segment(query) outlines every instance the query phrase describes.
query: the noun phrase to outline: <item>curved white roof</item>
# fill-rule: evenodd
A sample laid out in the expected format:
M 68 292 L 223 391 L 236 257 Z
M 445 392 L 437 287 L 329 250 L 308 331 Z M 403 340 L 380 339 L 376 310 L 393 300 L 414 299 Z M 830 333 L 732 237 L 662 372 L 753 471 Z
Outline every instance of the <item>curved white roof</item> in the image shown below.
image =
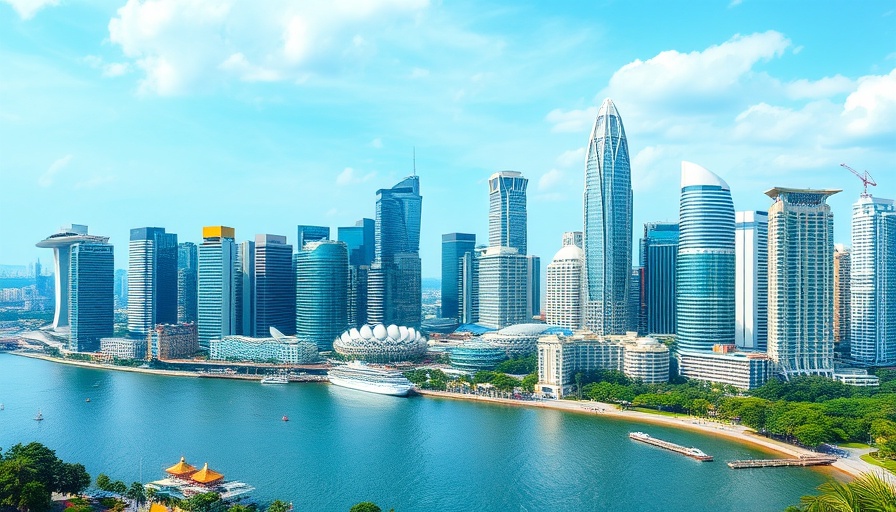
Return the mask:
M 681 168 L 681 188 L 700 185 L 718 186 L 725 190 L 730 190 L 729 185 L 716 174 L 695 163 L 686 161 L 682 161 Z
M 497 331 L 498 334 L 507 335 L 515 335 L 532 336 L 540 334 L 554 326 L 548 324 L 538 323 L 526 323 L 522 324 L 515 324 L 504 328 Z
M 583 259 L 584 255 L 583 250 L 579 247 L 575 245 L 568 245 L 561 248 L 555 255 L 552 260 L 552 262 L 556 261 L 567 260 L 572 260 Z

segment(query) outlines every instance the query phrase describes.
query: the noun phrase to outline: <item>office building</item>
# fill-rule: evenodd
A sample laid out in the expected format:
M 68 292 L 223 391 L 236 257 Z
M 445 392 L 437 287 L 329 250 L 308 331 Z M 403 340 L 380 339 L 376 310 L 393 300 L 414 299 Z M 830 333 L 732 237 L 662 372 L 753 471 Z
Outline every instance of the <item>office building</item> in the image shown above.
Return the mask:
M 498 329 L 514 324 L 531 322 L 531 307 L 528 291 L 529 261 L 527 257 L 518 253 L 516 249 L 511 247 L 489 247 L 478 259 L 479 309 L 479 324 L 489 328 Z
M 582 328 L 584 324 L 583 313 L 584 292 L 583 281 L 584 253 L 578 245 L 572 244 L 565 244 L 555 255 L 551 262 L 547 267 L 545 314 L 545 322 L 550 325 L 555 325 L 575 330 Z
M 735 306 L 735 214 L 729 186 L 717 175 L 694 163 L 682 161 L 679 239 L 676 279 L 676 331 L 679 351 L 711 351 L 715 344 L 734 345 Z
M 177 323 L 196 323 L 198 314 L 198 253 L 196 245 L 190 242 L 178 243 L 178 259 L 177 282 L 178 291 L 177 302 Z
M 333 342 L 348 326 L 348 253 L 345 243 L 336 241 L 321 240 L 314 242 L 306 242 L 296 258 L 296 297 L 295 312 L 296 322 L 295 331 L 298 338 L 315 343 L 321 351 L 331 350 Z
M 584 246 L 584 237 L 583 232 L 579 231 L 574 231 L 570 232 L 564 232 L 562 236 L 562 246 L 573 245 L 583 248 Z
M 325 226 L 297 225 L 297 245 L 296 250 L 302 250 L 305 243 L 331 239 L 330 238 L 330 228 Z
M 148 334 L 148 348 L 147 359 L 153 359 L 166 360 L 186 358 L 191 356 L 199 350 L 197 327 L 195 323 L 181 323 L 177 324 L 159 324 Z
M 421 271 L 419 251 L 422 198 L 419 192 L 419 177 L 415 175 L 406 178 L 391 188 L 377 190 L 375 242 L 375 258 L 368 275 L 368 323 L 374 324 L 381 323 L 419 327 L 422 319 Z
M 541 306 L 541 271 L 540 256 L 527 255 L 527 307 L 530 319 L 534 317 L 540 317 L 542 313 Z
M 772 188 L 765 193 L 774 200 L 768 214 L 768 353 L 776 370 L 788 378 L 793 375 L 816 374 L 833 376 L 833 256 L 834 252 L 833 229 L 833 214 L 825 199 L 840 191 L 781 188 Z
M 850 321 L 851 312 L 850 301 L 850 250 L 842 244 L 835 244 L 834 263 L 834 313 L 833 322 L 835 350 L 842 354 L 849 354 Z
M 865 194 L 853 205 L 852 226 L 852 245 L 850 278 L 851 300 L 850 339 L 850 355 L 858 362 L 873 366 L 896 365 L 896 203 L 890 199 L 875 198 Z
M 316 345 L 299 338 L 289 336 L 267 337 L 253 337 L 234 335 L 211 340 L 209 352 L 209 359 L 215 361 L 238 361 L 266 363 L 300 365 L 317 363 L 320 359 Z
M 479 261 L 480 253 L 486 249 L 477 247 L 474 250 L 466 252 L 461 259 L 458 280 L 458 321 L 462 324 L 470 324 L 479 322 Z
M 442 309 L 441 318 L 459 319 L 460 288 L 463 256 L 467 253 L 475 250 L 476 242 L 475 234 L 459 233 L 442 234 L 442 264 L 441 287 L 441 305 Z
M 359 327 L 367 322 L 368 296 L 368 278 L 370 266 L 375 259 L 375 220 L 365 218 L 356 222 L 355 226 L 345 227 L 339 227 L 337 233 L 337 239 L 346 244 L 349 256 L 348 295 L 348 321 L 350 326 Z
M 173 323 L 177 321 L 178 275 L 178 251 L 177 234 L 166 233 L 164 228 L 154 227 L 130 229 L 128 272 L 128 330 L 131 336 L 143 338 L 159 323 Z
M 205 226 L 203 230 L 203 241 L 198 248 L 198 335 L 200 348 L 208 349 L 210 341 L 235 333 L 238 320 L 237 315 L 242 313 L 236 306 L 237 298 L 237 272 L 238 266 L 237 245 L 235 241 L 235 229 L 224 226 Z
M 649 334 L 674 334 L 676 330 L 676 295 L 675 290 L 676 268 L 679 239 L 679 224 L 675 222 L 651 222 L 644 224 L 644 235 L 640 242 L 640 263 L 643 273 L 641 296 L 639 303 L 639 330 Z
M 644 334 L 644 329 L 641 324 L 641 315 L 642 289 L 642 281 L 643 267 L 633 267 L 630 275 L 629 298 L 627 332 L 636 332 L 642 335 Z
M 740 348 L 744 349 L 765 351 L 767 346 L 768 296 L 768 213 L 763 211 L 742 211 L 735 214 L 735 344 Z
M 584 208 L 584 239 L 586 298 L 586 326 L 597 334 L 624 334 L 628 326 L 629 317 L 627 313 L 632 256 L 632 196 L 629 151 L 622 121 L 612 100 L 606 99 L 600 107 L 589 141 L 586 154 Z
M 243 241 L 237 245 L 237 257 L 234 278 L 234 301 L 233 305 L 235 316 L 234 333 L 249 336 L 255 336 L 254 330 L 256 317 L 255 286 L 255 241 Z
M 113 287 L 114 299 L 114 306 L 115 310 L 123 309 L 127 309 L 128 300 L 127 296 L 128 292 L 128 271 L 125 269 L 116 269 L 114 273 L 114 283 Z M 40 278 L 46 276 L 37 276 L 40 282 Z M 53 291 L 51 287 L 49 291 Z
M 489 179 L 489 247 L 512 247 L 517 249 L 518 254 L 527 255 L 527 199 L 526 192 L 528 181 L 520 172 L 512 171 L 502 171 L 493 174 Z
M 292 265 L 293 250 L 284 235 L 260 234 L 255 236 L 254 279 L 254 298 L 255 308 L 254 325 L 250 332 L 255 336 L 266 336 L 270 331 L 270 327 L 274 327 L 287 336 L 295 333 L 295 276 Z
M 748 353 L 740 352 L 705 351 L 701 352 L 680 352 L 676 354 L 680 375 L 689 379 L 706 381 L 730 385 L 739 389 L 748 390 L 757 388 L 765 384 L 771 375 L 771 365 L 767 355 L 760 352 L 752 352 Z
M 109 337 L 100 339 L 100 351 L 105 358 L 116 360 L 126 360 L 143 359 L 146 353 L 146 340 L 138 338 L 131 338 Z

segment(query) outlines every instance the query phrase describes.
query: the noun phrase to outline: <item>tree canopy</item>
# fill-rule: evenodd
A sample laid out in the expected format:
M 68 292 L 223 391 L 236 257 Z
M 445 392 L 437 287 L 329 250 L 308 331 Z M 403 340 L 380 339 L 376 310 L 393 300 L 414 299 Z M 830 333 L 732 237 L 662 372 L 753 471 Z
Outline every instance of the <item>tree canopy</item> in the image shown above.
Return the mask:
M 91 478 L 83 465 L 67 463 L 56 457 L 55 452 L 40 443 L 33 442 L 26 445 L 16 444 L 4 453 L 0 451 L 0 506 L 12 507 L 24 512 L 43 512 L 49 510 L 51 503 L 51 493 L 56 492 L 66 494 L 75 494 L 81 492 L 90 485 Z

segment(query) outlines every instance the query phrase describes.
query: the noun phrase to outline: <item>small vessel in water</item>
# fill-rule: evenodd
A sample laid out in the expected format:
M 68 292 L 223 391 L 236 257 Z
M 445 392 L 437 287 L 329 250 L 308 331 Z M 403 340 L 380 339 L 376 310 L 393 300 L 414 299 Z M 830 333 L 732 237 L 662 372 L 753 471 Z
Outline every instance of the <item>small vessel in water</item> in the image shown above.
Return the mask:
M 289 382 L 286 375 L 278 374 L 273 375 L 268 375 L 262 378 L 260 382 L 263 384 L 286 384 Z
M 712 456 L 695 447 L 686 447 L 666 441 L 660 439 L 654 438 L 647 434 L 642 432 L 630 432 L 629 436 L 631 439 L 679 453 L 695 459 L 702 462 L 708 462 L 713 460 Z
M 0 403 L 0 410 L 4 410 L 4 404 Z
M 88 396 L 88 398 L 86 398 L 85 402 L 91 402 L 91 400 Z
M 41 421 L 44 419 L 40 410 L 39 411 L 34 419 L 36 421 Z
M 388 370 L 371 367 L 364 363 L 354 361 L 347 364 L 334 367 L 328 373 L 328 379 L 332 384 L 343 387 L 380 394 L 396 396 L 407 396 L 413 388 L 413 384 L 399 371 Z
M 285 415 L 282 417 L 282 421 L 286 422 L 290 421 L 289 420 L 288 416 Z

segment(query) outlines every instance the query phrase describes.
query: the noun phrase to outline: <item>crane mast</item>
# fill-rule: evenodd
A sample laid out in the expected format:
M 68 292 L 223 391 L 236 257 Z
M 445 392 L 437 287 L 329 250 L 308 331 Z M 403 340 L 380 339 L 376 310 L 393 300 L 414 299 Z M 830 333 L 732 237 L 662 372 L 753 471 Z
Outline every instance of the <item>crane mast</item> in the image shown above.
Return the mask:
M 857 177 L 863 182 L 863 192 L 862 197 L 868 197 L 867 188 L 869 185 L 876 186 L 877 184 L 868 172 L 867 170 L 862 173 L 860 173 L 845 163 L 841 163 L 840 165 L 848 170 Z

